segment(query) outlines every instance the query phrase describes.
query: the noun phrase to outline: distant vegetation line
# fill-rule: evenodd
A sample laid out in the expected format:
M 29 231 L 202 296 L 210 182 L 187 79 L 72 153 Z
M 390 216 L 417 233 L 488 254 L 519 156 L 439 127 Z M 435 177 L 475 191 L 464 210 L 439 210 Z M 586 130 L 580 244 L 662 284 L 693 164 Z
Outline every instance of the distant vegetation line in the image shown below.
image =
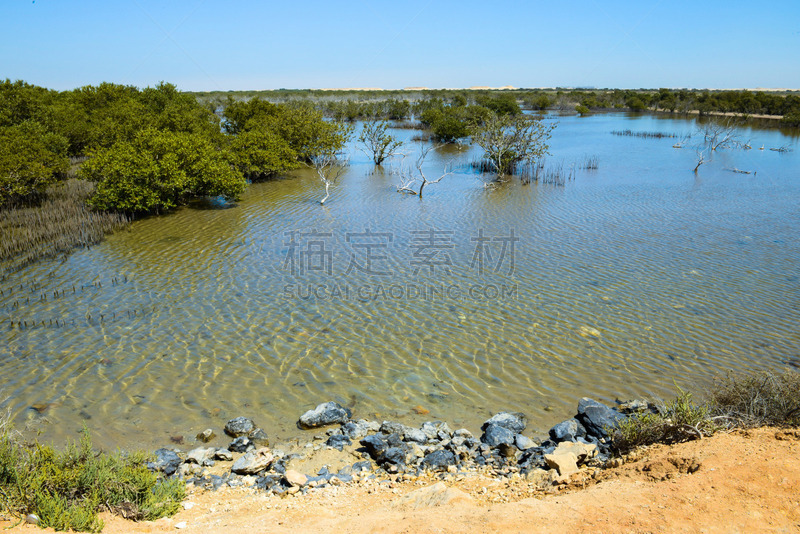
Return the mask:
M 460 90 L 452 89 L 407 91 L 403 90 L 296 90 L 284 89 L 263 91 L 191 92 L 206 105 L 222 107 L 227 100 L 258 98 L 274 102 L 311 101 L 331 117 L 348 120 L 376 117 L 405 120 L 418 102 L 438 99 L 447 102 L 463 100 L 469 103 L 478 103 L 482 100 L 504 96 L 514 99 L 527 109 L 589 112 L 607 110 L 654 111 L 658 110 L 676 113 L 733 113 L 745 115 L 770 115 L 783 117 L 783 123 L 790 126 L 800 126 L 800 91 L 773 92 L 740 90 L 641 89 L 637 90 L 605 89 L 555 89 L 482 90 Z

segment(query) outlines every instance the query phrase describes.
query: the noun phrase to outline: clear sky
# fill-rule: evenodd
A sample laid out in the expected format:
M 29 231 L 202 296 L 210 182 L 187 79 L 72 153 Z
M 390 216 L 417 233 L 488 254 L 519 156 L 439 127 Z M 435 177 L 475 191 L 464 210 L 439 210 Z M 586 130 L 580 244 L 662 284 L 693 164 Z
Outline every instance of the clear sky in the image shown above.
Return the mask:
M 108 0 L 0 0 L 0 78 L 18 79 L 60 90 L 107 81 L 144 87 L 165 80 L 184 90 L 234 90 L 288 88 L 375 87 L 390 89 L 411 86 L 444 87 L 495 86 L 539 87 L 576 86 L 633 88 L 678 87 L 701 88 L 800 88 L 800 0 L 750 1 L 731 0 L 543 1 L 514 2 L 501 0 L 316 1 Z

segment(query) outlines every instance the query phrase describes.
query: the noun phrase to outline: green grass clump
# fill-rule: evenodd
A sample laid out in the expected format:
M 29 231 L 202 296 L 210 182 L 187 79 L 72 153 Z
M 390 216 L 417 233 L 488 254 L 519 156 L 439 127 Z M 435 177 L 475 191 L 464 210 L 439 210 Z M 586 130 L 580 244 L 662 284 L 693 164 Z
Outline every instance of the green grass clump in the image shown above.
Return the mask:
M 125 455 L 121 453 L 107 454 L 94 450 L 89 433 L 85 430 L 79 444 L 72 443 L 62 452 L 38 443 L 25 447 L 14 440 L 10 430 L 0 428 L 0 505 L 19 517 L 32 513 L 38 515 L 40 526 L 62 531 L 67 530 L 98 532 L 104 527 L 97 514 L 100 510 L 107 510 L 131 520 L 153 520 L 176 513 L 185 495 L 185 483 L 176 479 L 165 480 L 150 472 L 145 465 L 148 457 L 144 452 Z

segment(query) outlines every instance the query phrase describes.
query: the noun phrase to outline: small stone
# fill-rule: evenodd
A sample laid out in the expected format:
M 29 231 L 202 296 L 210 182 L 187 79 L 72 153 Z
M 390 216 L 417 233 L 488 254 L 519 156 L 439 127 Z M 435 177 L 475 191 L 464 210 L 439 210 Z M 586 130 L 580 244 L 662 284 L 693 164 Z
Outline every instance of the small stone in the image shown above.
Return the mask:
M 183 521 L 183 522 L 176 523 L 175 526 L 176 529 L 184 529 L 188 527 L 187 522 Z
M 315 428 L 332 424 L 342 424 L 347 423 L 352 415 L 351 410 L 331 401 L 329 402 L 320 404 L 315 408 L 304 413 L 300 418 L 298 422 L 298 426 L 303 429 Z
M 212 429 L 206 429 L 196 435 L 196 439 L 204 443 L 208 443 L 216 437 L 216 435 Z
M 328 438 L 325 444 L 330 447 L 334 448 L 340 451 L 343 451 L 344 446 L 348 446 L 352 444 L 352 441 L 346 435 L 340 434 L 334 434 Z
M 248 438 L 252 441 L 255 446 L 260 447 L 269 447 L 269 440 L 267 434 L 261 428 L 257 428 L 248 434 Z
M 224 461 L 233 461 L 233 455 L 229 450 L 220 448 L 215 450 L 214 457 L 215 460 Z
M 409 442 L 413 442 L 421 444 L 425 444 L 427 441 L 427 436 L 422 430 L 408 427 L 404 433 L 403 436 L 404 441 Z
M 440 471 L 447 470 L 448 466 L 454 465 L 456 461 L 455 455 L 451 452 L 446 450 L 438 450 L 425 455 L 422 461 L 422 466 L 435 471 Z
M 190 502 L 184 502 L 182 505 L 185 510 L 189 510 L 193 508 L 195 505 L 194 503 Z
M 289 470 L 285 471 L 284 478 L 291 486 L 298 486 L 302 487 L 308 482 L 308 478 L 306 475 L 295 470 Z
M 256 429 L 255 423 L 250 419 L 242 416 L 229 420 L 224 429 L 225 433 L 232 437 L 236 438 L 242 436 L 248 435 Z
M 413 408 L 412 409 L 413 412 L 419 415 L 427 415 L 431 411 L 419 405 L 418 405 Z
M 422 449 L 418 444 L 414 442 L 410 442 L 409 444 L 409 448 L 410 452 L 414 457 L 418 458 L 422 458 L 426 455 L 425 454 Z
M 235 462 L 231 468 L 233 473 L 247 475 L 255 474 L 264 470 L 272 464 L 274 457 L 268 448 L 262 448 L 253 451 L 247 452 Z
M 160 471 L 169 476 L 175 473 L 182 462 L 181 458 L 172 450 L 162 448 L 154 451 L 155 460 L 147 464 L 148 469 L 152 471 Z
M 515 437 L 515 444 L 517 448 L 523 451 L 533 448 L 537 446 L 535 442 L 529 438 L 518 433 Z
M 255 446 L 247 436 L 241 436 L 234 439 L 228 446 L 228 450 L 234 452 L 247 452 L 255 449 Z
M 200 447 L 193 450 L 187 453 L 186 460 L 187 463 L 195 463 L 200 465 L 204 465 L 206 461 L 212 459 L 217 449 L 211 448 L 204 448 Z
M 567 441 L 575 441 L 578 437 L 582 437 L 586 435 L 586 429 L 575 419 L 570 419 L 557 424 L 549 430 L 549 435 L 552 440 L 556 442 Z
M 38 525 L 40 520 L 38 516 L 35 514 L 28 514 L 25 518 L 25 522 L 30 524 L 37 525 Z
M 371 432 L 375 432 L 379 430 L 380 424 L 374 421 L 367 421 L 363 419 L 355 422 L 350 421 L 341 426 L 341 430 L 343 434 L 347 436 L 352 440 L 359 440 L 366 436 Z

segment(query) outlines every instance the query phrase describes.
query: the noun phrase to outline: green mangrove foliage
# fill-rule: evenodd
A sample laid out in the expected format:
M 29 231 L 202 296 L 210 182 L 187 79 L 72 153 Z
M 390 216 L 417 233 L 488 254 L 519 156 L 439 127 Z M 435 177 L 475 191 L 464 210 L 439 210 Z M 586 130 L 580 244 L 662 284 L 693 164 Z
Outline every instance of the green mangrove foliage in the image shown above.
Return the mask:
M 321 153 L 341 150 L 347 139 L 349 132 L 348 128 L 336 122 L 325 121 L 321 111 L 306 103 L 287 105 L 277 105 L 255 98 L 248 101 L 229 101 L 224 111 L 224 130 L 231 135 L 239 135 L 244 132 L 252 131 L 271 132 L 283 139 L 294 152 L 294 160 L 309 163 L 313 157 Z
M 64 178 L 69 168 L 69 160 L 67 156 L 67 141 L 64 137 L 49 131 L 40 123 L 28 121 L 9 126 L 0 126 L 0 205 L 13 198 L 26 197 L 35 194 L 41 194 L 50 185 Z
M 514 173 L 518 164 L 525 162 L 532 163 L 546 155 L 549 147 L 548 141 L 556 124 L 546 124 L 541 121 L 528 116 L 497 115 L 476 126 L 471 139 L 484 150 L 484 158 L 499 177 Z
M 109 510 L 128 519 L 139 520 L 152 520 L 176 514 L 185 495 L 185 484 L 179 479 L 162 480 L 146 468 L 147 455 L 140 453 L 125 455 L 121 453 L 107 454 L 96 451 L 86 430 L 79 444 L 70 444 L 63 453 L 38 443 L 26 447 L 14 440 L 9 428 L 0 428 L 0 497 L 0 507 L 20 518 L 32 513 L 38 516 L 40 526 L 62 531 L 69 530 L 99 532 L 104 526 L 97 514 L 101 510 Z
M 245 190 L 246 182 L 243 175 L 230 164 L 227 154 L 218 149 L 208 138 L 200 134 L 171 132 L 149 128 L 138 132 L 132 141 L 119 141 L 110 148 L 100 148 L 90 153 L 90 159 L 81 167 L 80 176 L 97 183 L 96 191 L 89 201 L 92 206 L 102 210 L 114 209 L 129 212 L 151 212 L 171 209 L 182 204 L 189 198 L 197 196 L 222 196 L 233 201 Z

